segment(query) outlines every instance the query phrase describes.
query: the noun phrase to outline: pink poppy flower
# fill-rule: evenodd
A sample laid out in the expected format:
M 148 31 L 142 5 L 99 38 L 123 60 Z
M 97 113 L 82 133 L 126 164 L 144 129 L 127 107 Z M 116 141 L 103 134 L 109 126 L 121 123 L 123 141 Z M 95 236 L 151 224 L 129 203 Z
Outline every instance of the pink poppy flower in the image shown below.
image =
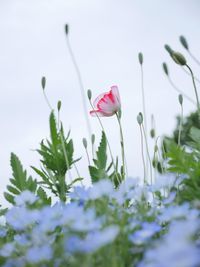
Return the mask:
M 94 110 L 90 111 L 91 116 L 103 116 L 108 117 L 113 115 L 120 110 L 121 106 L 119 91 L 117 86 L 111 86 L 111 90 L 109 92 L 99 95 L 95 100 L 93 104 L 94 106 Z

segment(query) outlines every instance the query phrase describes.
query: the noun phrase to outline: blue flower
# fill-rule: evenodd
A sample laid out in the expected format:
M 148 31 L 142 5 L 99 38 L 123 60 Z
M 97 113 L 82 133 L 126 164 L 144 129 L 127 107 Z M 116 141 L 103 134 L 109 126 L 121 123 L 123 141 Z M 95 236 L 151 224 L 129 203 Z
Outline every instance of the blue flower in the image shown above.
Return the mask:
M 89 191 L 90 199 L 97 199 L 102 197 L 105 196 L 109 197 L 109 196 L 113 194 L 114 190 L 114 188 L 112 182 L 109 180 L 103 179 L 105 180 L 101 180 L 98 182 L 94 183 L 92 187 L 89 188 Z
M 24 207 L 14 207 L 9 210 L 8 211 L 5 216 L 6 218 L 7 223 L 13 227 L 13 229 L 18 230 L 24 230 L 29 226 L 33 224 L 38 220 L 39 216 L 39 211 L 35 210 L 29 210 Z
M 65 246 L 66 251 L 69 252 L 74 253 L 78 252 L 85 253 L 92 253 L 96 251 L 100 248 L 108 244 L 113 242 L 117 236 L 119 232 L 119 227 L 115 225 L 111 225 L 113 226 L 109 226 L 102 230 L 99 230 L 88 233 L 85 237 L 86 238 L 81 239 L 80 237 L 76 236 L 69 237 L 66 241 Z
M 161 225 L 160 227 L 157 223 L 153 222 L 151 223 L 145 222 L 143 223 L 142 224 L 142 229 L 138 230 L 133 234 L 129 236 L 129 239 L 132 243 L 140 245 L 147 241 L 157 233 L 161 230 Z
M 35 264 L 39 263 L 43 261 L 47 261 L 51 260 L 53 256 L 53 252 L 51 247 L 48 245 L 42 245 L 44 246 L 37 247 L 33 247 L 29 248 L 26 254 L 26 260 L 30 263 Z
M 36 196 L 31 192 L 27 190 L 23 191 L 19 196 L 18 194 L 15 198 L 15 202 L 17 206 L 24 206 L 28 204 L 32 204 L 36 202 L 38 199 L 38 197 Z

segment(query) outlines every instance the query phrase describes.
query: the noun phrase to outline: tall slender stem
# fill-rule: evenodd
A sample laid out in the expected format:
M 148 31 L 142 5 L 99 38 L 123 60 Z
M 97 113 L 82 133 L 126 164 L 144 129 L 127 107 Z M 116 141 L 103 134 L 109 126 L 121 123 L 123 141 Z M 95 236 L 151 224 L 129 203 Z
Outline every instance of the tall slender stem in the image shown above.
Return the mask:
M 144 124 L 145 132 L 149 131 L 147 129 L 147 125 L 146 110 L 145 96 L 144 87 L 144 75 L 143 70 L 143 66 L 141 63 L 141 81 L 142 97 L 142 104 L 143 112 L 144 120 Z M 146 171 L 148 176 L 148 163 L 147 165 L 148 159 L 148 155 L 146 150 Z
M 87 107 L 85 96 L 84 86 L 83 83 L 80 70 L 77 63 L 72 49 L 70 43 L 69 38 L 67 33 L 67 44 L 68 48 L 71 58 L 72 61 L 76 72 L 80 88 L 80 89 L 82 100 L 83 107 L 85 119 L 87 127 L 89 138 L 91 137 L 92 132 L 91 127 L 88 116 Z
M 150 168 L 150 173 L 151 185 L 153 183 L 152 170 L 151 158 L 150 157 L 148 146 L 147 138 L 144 126 L 142 123 L 142 127 L 144 135 L 144 136 L 146 147 L 147 154 L 149 162 Z
M 178 138 L 178 146 L 180 146 L 181 140 L 181 134 L 182 128 L 183 114 L 183 107 L 181 104 L 181 114 L 179 127 Z
M 120 132 L 120 142 L 121 146 L 122 162 L 122 173 L 123 171 L 122 175 L 123 173 L 122 177 L 124 180 L 125 176 L 125 157 L 124 144 L 124 140 L 123 133 L 122 129 L 121 120 L 118 113 L 116 113 L 116 116 L 119 124 Z
M 188 50 L 187 50 L 192 59 L 200 66 L 200 61 Z
M 106 140 L 108 147 L 112 162 L 112 163 L 114 167 L 114 172 L 118 181 L 119 185 L 121 182 L 119 176 L 116 170 L 116 166 L 114 160 L 114 158 L 112 152 L 111 147 L 106 134 L 105 131 L 105 130 L 100 118 L 96 112 L 96 114 L 97 118 L 101 127 L 105 134 Z M 95 110 L 93 105 L 90 99 L 89 101 L 92 109 Z
M 176 86 L 169 76 L 168 77 L 169 82 L 174 89 L 175 90 L 179 93 L 183 95 L 184 97 L 185 98 L 189 101 L 195 105 L 196 105 L 195 101 L 186 94 Z
M 200 114 L 200 107 L 198 95 L 197 88 L 196 87 L 194 75 L 192 70 L 189 66 L 189 65 L 186 64 L 186 66 L 189 70 L 191 74 L 193 84 L 195 92 L 196 99 L 197 103 L 197 109 Z
M 146 168 L 144 156 L 144 150 L 143 137 L 141 124 L 139 124 L 140 129 L 141 143 L 141 152 L 142 156 L 143 168 L 144 174 L 143 181 L 145 185 L 146 183 Z

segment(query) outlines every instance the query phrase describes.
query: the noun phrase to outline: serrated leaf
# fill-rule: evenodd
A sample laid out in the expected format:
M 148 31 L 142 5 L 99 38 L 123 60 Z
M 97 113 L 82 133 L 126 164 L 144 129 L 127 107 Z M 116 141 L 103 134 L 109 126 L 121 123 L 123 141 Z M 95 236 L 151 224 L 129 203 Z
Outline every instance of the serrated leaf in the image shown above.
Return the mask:
M 198 143 L 200 143 L 200 129 L 196 128 L 197 127 L 192 127 L 190 130 L 189 136 L 190 136 L 192 140 Z
M 20 191 L 15 187 L 8 185 L 7 188 L 7 190 L 15 195 L 19 195 L 20 193 Z
M 4 196 L 6 200 L 10 203 L 14 205 L 15 204 L 14 197 L 14 196 L 6 192 L 4 192 Z
M 46 193 L 42 187 L 39 187 L 37 191 L 37 193 L 38 197 L 42 200 L 44 204 L 49 205 L 51 205 L 51 198 L 47 196 L 47 195 Z
M 104 170 L 100 169 L 97 169 L 97 168 L 93 166 L 89 166 L 89 170 L 92 182 L 94 183 L 99 181 L 99 180 L 104 179 L 108 176 L 107 175 Z
M 106 168 L 107 158 L 107 145 L 106 136 L 104 131 L 102 131 L 102 135 L 101 139 L 100 144 L 96 153 L 97 157 L 97 159 L 96 166 L 100 169 L 104 169 Z
M 53 112 L 51 112 L 50 117 L 50 132 L 52 143 L 53 146 L 56 151 L 56 148 L 59 143 L 59 137 L 58 135 L 56 121 L 55 116 Z
M 13 176 L 16 183 L 16 187 L 22 191 L 24 189 L 26 178 L 26 171 L 23 170 L 22 165 L 20 161 L 17 156 L 13 153 L 11 153 L 11 165 L 13 173 Z

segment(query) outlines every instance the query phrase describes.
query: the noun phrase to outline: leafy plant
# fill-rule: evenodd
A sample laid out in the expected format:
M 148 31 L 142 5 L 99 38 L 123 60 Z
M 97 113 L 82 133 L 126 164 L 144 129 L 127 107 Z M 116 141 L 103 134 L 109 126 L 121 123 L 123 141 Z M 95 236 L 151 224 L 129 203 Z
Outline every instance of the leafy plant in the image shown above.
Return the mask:
M 93 159 L 94 166 L 89 166 L 89 170 L 92 182 L 93 183 L 97 182 L 102 179 L 110 179 L 115 184 L 116 188 L 120 183 L 122 179 L 120 174 L 118 171 L 118 159 L 116 160 L 116 164 L 113 164 L 113 160 L 108 166 L 107 161 L 108 161 L 107 156 L 107 141 L 106 136 L 104 131 L 102 131 L 102 134 L 100 143 L 97 151 L 96 152 L 96 158 Z M 109 174 L 109 170 L 110 171 L 112 167 L 114 167 L 114 171 L 113 172 Z
M 42 165 L 40 169 L 33 166 L 32 165 L 32 169 L 39 175 L 42 180 L 40 184 L 49 189 L 57 196 L 63 201 L 66 201 L 66 195 L 71 187 L 74 183 L 81 180 L 83 178 L 79 177 L 72 181 L 66 181 L 67 177 L 67 173 L 70 177 L 70 170 L 75 162 L 79 160 L 79 159 L 74 160 L 73 158 L 74 148 L 72 139 L 69 138 L 70 132 L 65 136 L 62 124 L 59 130 L 58 128 L 54 113 L 52 112 L 50 115 L 49 123 L 50 125 L 50 140 L 47 139 L 45 143 L 43 140 L 40 144 L 40 149 L 37 149 L 37 151 L 41 157 L 40 161 Z

